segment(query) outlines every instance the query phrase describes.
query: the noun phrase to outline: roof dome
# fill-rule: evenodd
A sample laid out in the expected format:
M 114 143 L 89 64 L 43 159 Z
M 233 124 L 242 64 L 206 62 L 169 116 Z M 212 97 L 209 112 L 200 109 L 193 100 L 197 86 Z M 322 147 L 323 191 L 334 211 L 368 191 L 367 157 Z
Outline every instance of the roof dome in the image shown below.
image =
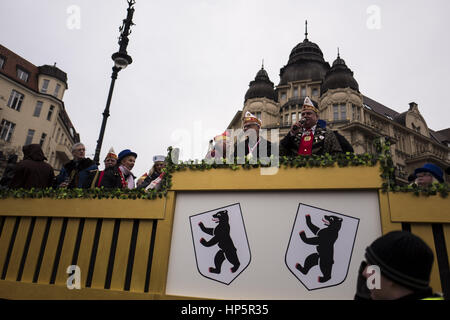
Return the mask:
M 353 73 L 346 65 L 344 60 L 340 58 L 339 53 L 337 58 L 334 62 L 330 70 L 326 73 L 325 78 L 322 84 L 321 94 L 324 94 L 328 89 L 346 88 L 348 87 L 354 90 L 359 92 L 359 86 L 357 82 L 353 77 Z
M 249 99 L 256 98 L 260 98 L 264 97 L 275 101 L 277 100 L 277 96 L 275 91 L 273 82 L 271 82 L 267 73 L 263 65 L 260 71 L 259 70 L 255 78 L 255 80 L 250 82 L 249 87 L 245 95 L 245 99 L 244 103 Z
M 283 85 L 293 81 L 312 79 L 313 80 L 322 80 L 330 67 L 328 63 L 324 60 L 322 52 L 318 45 L 310 41 L 305 37 L 304 41 L 293 48 L 290 54 L 288 64 L 280 70 L 280 81 L 279 85 Z

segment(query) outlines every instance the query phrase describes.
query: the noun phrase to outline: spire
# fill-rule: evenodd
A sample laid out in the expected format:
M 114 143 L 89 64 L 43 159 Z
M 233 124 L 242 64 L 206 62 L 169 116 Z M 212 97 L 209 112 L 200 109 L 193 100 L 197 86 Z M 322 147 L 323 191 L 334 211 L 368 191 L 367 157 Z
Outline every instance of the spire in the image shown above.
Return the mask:
M 262 60 L 262 65 L 261 69 L 264 69 L 264 57 Z
M 340 58 L 339 47 L 337 47 L 337 58 L 339 59 Z
M 308 37 L 307 24 L 307 20 L 305 20 L 305 40 L 308 40 L 307 35 Z

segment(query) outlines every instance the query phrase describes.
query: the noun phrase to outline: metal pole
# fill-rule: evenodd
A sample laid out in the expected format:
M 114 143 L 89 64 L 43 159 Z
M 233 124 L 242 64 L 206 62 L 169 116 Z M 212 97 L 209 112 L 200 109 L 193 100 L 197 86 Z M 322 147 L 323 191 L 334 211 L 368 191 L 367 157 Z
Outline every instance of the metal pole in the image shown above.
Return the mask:
M 103 113 L 103 118 L 100 133 L 95 152 L 94 161 L 98 166 L 100 164 L 99 159 L 106 126 L 107 119 L 110 115 L 109 113 L 110 105 L 114 88 L 115 81 L 117 78 L 118 73 L 121 69 L 121 64 L 124 69 L 128 65 L 132 63 L 132 58 L 128 55 L 126 50 L 128 45 L 129 40 L 128 37 L 131 33 L 131 26 L 135 24 L 131 21 L 134 13 L 133 5 L 135 4 L 135 0 L 127 0 L 128 4 L 127 14 L 127 18 L 123 20 L 123 25 L 119 29 L 120 33 L 119 40 L 119 51 L 113 54 L 112 57 L 116 65 L 111 69 L 113 70 L 111 78 L 112 78 L 111 82 L 107 101 L 105 109 Z
M 93 160 L 99 165 L 99 158 L 103 140 L 105 130 L 107 121 L 107 119 L 109 116 L 110 105 L 114 88 L 115 82 L 117 78 L 118 73 L 120 70 L 120 68 L 114 67 L 112 69 L 113 71 L 111 77 L 111 82 L 109 92 L 105 109 L 103 113 L 103 118 L 99 137 L 97 141 L 97 147 L 96 145 L 95 155 Z

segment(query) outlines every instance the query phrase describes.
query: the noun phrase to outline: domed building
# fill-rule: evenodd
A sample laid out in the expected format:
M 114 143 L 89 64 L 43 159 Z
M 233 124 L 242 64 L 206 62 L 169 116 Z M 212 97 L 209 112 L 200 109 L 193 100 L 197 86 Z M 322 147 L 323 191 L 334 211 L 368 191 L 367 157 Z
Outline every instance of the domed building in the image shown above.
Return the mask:
M 304 40 L 291 50 L 287 64 L 280 69 L 280 80 L 276 88 L 263 67 L 258 71 L 254 80 L 250 82 L 249 87 L 245 95 L 243 109 L 237 112 L 227 129 L 241 128 L 243 116 L 247 110 L 261 119 L 263 129 L 279 129 L 281 140 L 288 132 L 292 124 L 299 120 L 304 99 L 307 95 L 319 109 L 319 118 L 326 121 L 327 127 L 337 131 L 346 137 L 358 154 L 375 152 L 373 141 L 380 137 L 387 137 L 392 143 L 391 151 L 396 168 L 396 174 L 399 183 L 408 183 L 407 177 L 417 168 L 428 162 L 433 163 L 444 169 L 450 167 L 450 129 L 435 131 L 429 129 L 416 103 L 411 102 L 407 111 L 399 113 L 368 97 L 361 93 L 353 72 L 341 57 L 339 52 L 331 66 L 325 59 L 319 46 L 308 39 L 308 33 L 306 28 Z

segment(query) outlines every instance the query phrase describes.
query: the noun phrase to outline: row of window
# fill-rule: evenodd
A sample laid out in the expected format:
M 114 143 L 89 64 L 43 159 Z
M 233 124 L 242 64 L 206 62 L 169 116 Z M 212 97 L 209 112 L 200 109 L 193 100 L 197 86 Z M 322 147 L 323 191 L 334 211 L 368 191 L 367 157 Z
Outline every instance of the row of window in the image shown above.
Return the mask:
M 347 108 L 345 103 L 341 103 L 343 104 L 333 104 L 333 121 L 346 120 L 347 120 Z M 289 114 L 285 114 L 284 119 L 283 119 L 285 123 L 294 123 L 297 121 L 297 112 L 294 112 Z M 360 108 L 354 105 L 352 105 L 352 114 L 353 120 L 361 120 L 361 117 Z M 298 117 L 299 118 L 300 118 L 300 114 L 299 112 Z
M 0 124 L 0 140 L 2 140 L 6 142 L 10 142 L 16 126 L 16 124 L 9 121 L 5 119 L 3 119 Z M 27 145 L 32 143 L 35 134 L 35 130 L 33 129 L 29 129 L 26 138 L 24 145 Z M 48 134 L 42 132 L 39 143 L 42 148 Z
M 19 112 L 24 99 L 24 95 L 16 90 L 12 90 L 11 94 L 8 101 L 7 106 Z M 33 116 L 35 117 L 39 117 L 43 106 L 43 102 L 41 101 L 37 101 L 34 111 Z M 51 105 L 50 104 L 49 110 L 47 114 L 47 121 L 51 121 L 55 108 L 55 106 Z
M 30 74 L 29 72 L 17 66 L 16 71 L 17 78 L 25 82 L 27 82 L 29 78 Z M 48 87 L 50 82 L 51 81 L 47 79 L 43 79 L 42 86 L 40 92 L 44 93 L 48 93 Z M 55 89 L 53 93 L 53 96 L 57 97 L 61 88 L 61 85 L 57 83 Z M 3 69 L 4 65 L 5 65 L 6 59 L 2 56 L 0 54 L 0 69 Z
M 293 97 L 306 97 L 307 95 L 307 90 L 306 86 L 301 86 L 300 89 L 300 96 L 299 93 L 299 88 L 300 87 L 296 86 L 293 89 Z M 311 94 L 313 97 L 317 97 L 319 94 L 319 90 L 317 87 L 313 87 L 311 90 Z M 286 100 L 287 96 L 287 94 L 286 92 L 282 92 L 281 95 L 281 100 Z

